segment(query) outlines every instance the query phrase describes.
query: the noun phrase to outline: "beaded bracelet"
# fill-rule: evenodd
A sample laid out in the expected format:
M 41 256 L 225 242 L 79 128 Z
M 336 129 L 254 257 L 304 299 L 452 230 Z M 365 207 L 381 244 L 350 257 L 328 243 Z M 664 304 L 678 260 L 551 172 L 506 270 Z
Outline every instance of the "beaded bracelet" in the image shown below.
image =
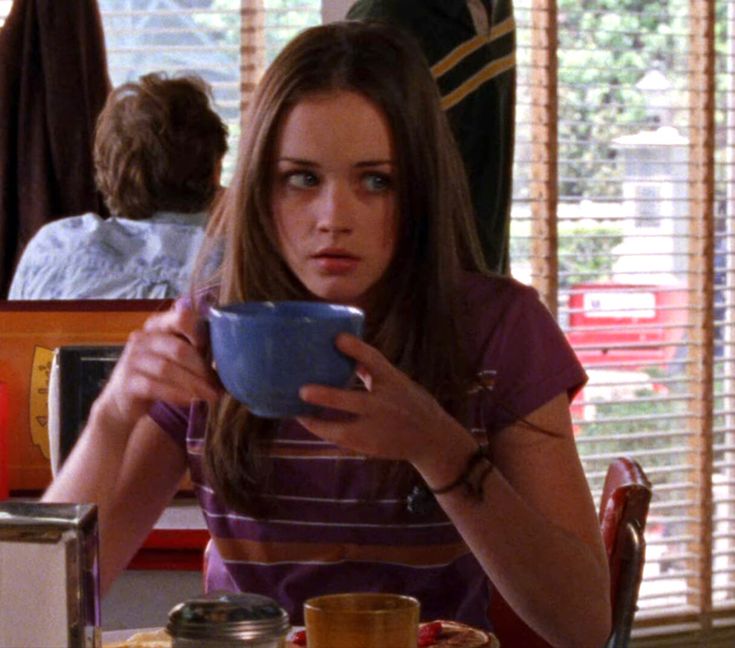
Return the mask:
M 482 502 L 483 496 L 483 484 L 488 475 L 493 471 L 494 467 L 490 459 L 488 449 L 485 447 L 480 446 L 470 456 L 464 469 L 460 475 L 453 481 L 445 486 L 436 489 L 430 488 L 429 490 L 436 495 L 441 495 L 449 492 L 460 486 L 464 486 L 467 496 Z M 481 461 L 487 464 L 482 472 L 481 472 L 473 479 L 476 467 Z

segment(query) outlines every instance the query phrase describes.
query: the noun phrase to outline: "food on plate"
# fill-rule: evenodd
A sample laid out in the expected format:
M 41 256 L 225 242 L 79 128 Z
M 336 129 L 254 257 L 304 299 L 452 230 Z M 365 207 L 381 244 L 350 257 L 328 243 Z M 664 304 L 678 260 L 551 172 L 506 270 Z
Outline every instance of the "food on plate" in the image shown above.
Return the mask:
M 163 627 L 157 630 L 137 632 L 124 641 L 103 644 L 103 648 L 172 648 L 172 638 Z
M 494 636 L 474 627 L 458 622 L 442 620 L 420 623 L 417 648 L 499 648 L 500 644 Z M 306 634 L 304 630 L 300 630 L 293 633 L 286 648 L 300 648 L 308 645 Z
M 481 630 L 459 622 L 444 620 L 440 620 L 427 623 L 422 623 L 419 628 L 419 648 L 498 648 L 499 644 L 493 636 Z

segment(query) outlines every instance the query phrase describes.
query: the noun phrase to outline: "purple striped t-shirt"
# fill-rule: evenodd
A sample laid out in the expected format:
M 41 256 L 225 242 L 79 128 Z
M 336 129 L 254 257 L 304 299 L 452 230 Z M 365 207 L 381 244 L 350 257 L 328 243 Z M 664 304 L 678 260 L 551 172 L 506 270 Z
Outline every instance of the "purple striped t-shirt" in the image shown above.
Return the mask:
M 354 591 L 380 591 L 410 594 L 421 601 L 422 619 L 450 618 L 488 629 L 487 609 L 492 588 L 482 569 L 454 527 L 437 505 L 419 514 L 408 511 L 407 498 L 418 481 L 411 470 L 376 487 L 376 479 L 385 467 L 381 460 L 366 459 L 317 438 L 293 421 L 282 421 L 272 446 L 273 478 L 268 498 L 275 511 L 265 520 L 229 511 L 205 481 L 202 468 L 206 408 L 201 402 L 184 409 L 157 402 L 149 414 L 186 452 L 192 481 L 214 542 L 206 577 L 208 590 L 220 589 L 256 592 L 272 597 L 289 612 L 293 624 L 303 625 L 302 605 L 305 599 L 318 594 Z M 534 290 L 511 279 L 468 274 L 466 280 L 466 338 L 471 358 L 475 358 L 479 387 L 469 394 L 470 430 L 482 444 L 489 435 L 528 414 L 565 390 L 572 397 L 585 382 L 586 375 L 564 336 Z

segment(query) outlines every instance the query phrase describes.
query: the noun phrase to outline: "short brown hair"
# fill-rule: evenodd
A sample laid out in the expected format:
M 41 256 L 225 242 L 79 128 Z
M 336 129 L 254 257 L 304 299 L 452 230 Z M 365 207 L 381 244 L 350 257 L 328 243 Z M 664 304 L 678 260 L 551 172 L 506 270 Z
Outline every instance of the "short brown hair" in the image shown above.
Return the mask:
M 216 170 L 227 148 L 227 128 L 210 106 L 210 89 L 201 78 L 194 76 L 168 78 L 162 74 L 149 74 L 140 78 L 139 82 L 122 84 L 110 94 L 97 121 L 94 150 L 96 181 L 108 207 L 113 214 L 139 220 L 149 218 L 157 211 L 197 212 L 209 208 L 218 187 Z

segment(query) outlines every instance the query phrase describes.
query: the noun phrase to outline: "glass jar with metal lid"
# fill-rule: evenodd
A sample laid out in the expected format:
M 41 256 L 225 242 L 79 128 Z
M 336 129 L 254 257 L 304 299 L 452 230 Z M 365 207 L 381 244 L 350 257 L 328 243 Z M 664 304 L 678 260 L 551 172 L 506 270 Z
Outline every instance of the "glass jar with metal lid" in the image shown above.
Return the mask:
M 246 593 L 213 592 L 209 594 L 187 600 L 175 606 L 169 613 L 168 633 L 173 637 L 173 648 L 283 648 L 286 644 L 286 638 L 290 628 L 289 616 L 274 600 L 258 594 Z

